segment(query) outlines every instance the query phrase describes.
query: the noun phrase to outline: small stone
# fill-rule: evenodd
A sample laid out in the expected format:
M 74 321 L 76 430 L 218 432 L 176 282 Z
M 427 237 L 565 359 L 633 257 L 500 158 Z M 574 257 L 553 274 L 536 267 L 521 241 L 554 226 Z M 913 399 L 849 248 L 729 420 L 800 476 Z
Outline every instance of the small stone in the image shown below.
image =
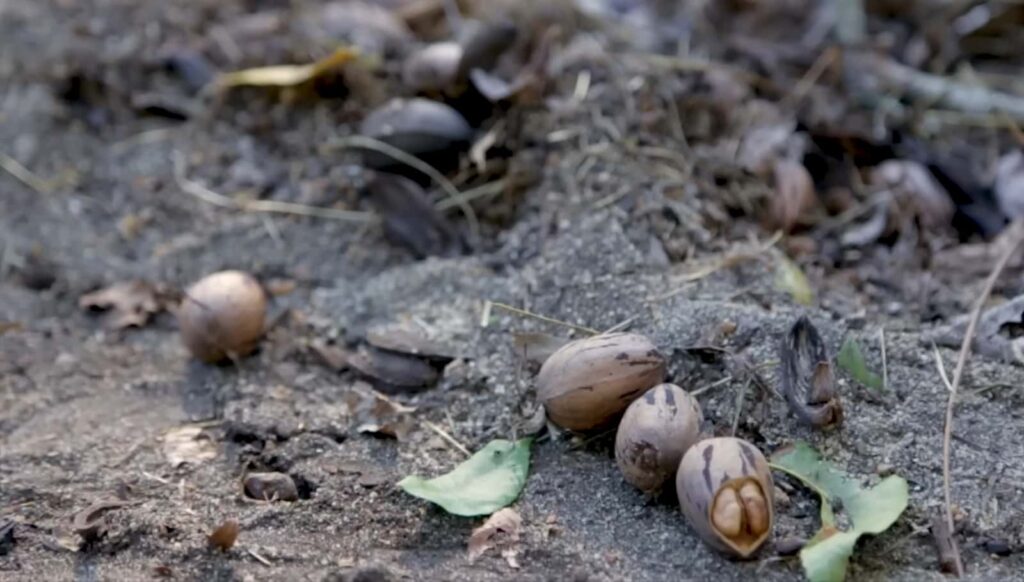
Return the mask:
M 803 538 L 795 537 L 787 537 L 776 541 L 775 544 L 776 553 L 780 556 L 791 556 L 795 555 L 805 546 L 806 542 Z
M 893 466 L 886 463 L 882 463 L 877 466 L 876 471 L 877 474 L 882 477 L 886 477 L 892 475 L 895 470 Z
M 295 501 L 299 499 L 297 487 L 293 479 L 288 474 L 273 472 L 259 472 L 247 474 L 244 481 L 244 489 L 247 496 L 256 499 L 268 501 Z
M 983 542 L 982 546 L 986 552 L 993 555 L 1005 557 L 1013 553 L 1013 550 L 1007 540 L 1003 539 L 990 539 Z

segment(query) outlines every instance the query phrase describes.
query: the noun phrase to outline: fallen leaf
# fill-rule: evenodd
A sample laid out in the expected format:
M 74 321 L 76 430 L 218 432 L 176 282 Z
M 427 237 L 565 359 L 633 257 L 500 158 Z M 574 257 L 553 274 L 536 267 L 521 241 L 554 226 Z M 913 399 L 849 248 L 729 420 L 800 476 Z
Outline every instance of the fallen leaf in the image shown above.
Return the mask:
M 344 399 L 349 410 L 349 415 L 354 418 L 355 430 L 360 433 L 369 433 L 403 440 L 412 432 L 415 427 L 411 414 L 416 408 L 403 405 L 375 391 L 366 382 L 359 382 L 354 386 L 353 390 L 346 394 Z
M 799 162 L 782 159 L 776 161 L 773 166 L 773 170 L 775 185 L 775 193 L 770 202 L 767 217 L 770 228 L 789 232 L 797 225 L 802 215 L 813 207 L 817 199 L 815 192 L 813 180 L 807 169 Z
M 845 578 L 847 564 L 860 535 L 882 533 L 896 521 L 907 507 L 909 496 L 908 484 L 903 478 L 894 475 L 885 478 L 872 487 L 861 487 L 859 482 L 821 458 L 817 451 L 805 443 L 799 442 L 772 455 L 772 467 L 799 479 L 821 496 L 821 529 L 800 552 L 801 562 L 810 582 L 842 582 Z M 852 523 L 847 531 L 837 529 L 835 512 L 840 507 Z
M 389 388 L 396 390 L 409 391 L 433 385 L 438 379 L 437 370 L 421 358 L 400 353 L 377 349 L 371 346 L 363 345 L 353 354 L 348 357 L 348 364 L 363 374 L 380 381 Z
M 978 322 L 974 342 L 974 350 L 980 355 L 1013 364 L 1024 365 L 1024 309 L 1024 295 L 1019 295 L 1001 304 L 986 310 L 982 313 Z M 964 315 L 958 317 L 949 324 L 926 334 L 924 339 L 949 348 L 960 349 L 970 316 Z
M 252 68 L 220 74 L 217 85 L 224 88 L 230 88 L 242 86 L 281 87 L 292 87 L 315 79 L 325 74 L 336 70 L 357 58 L 359 52 L 354 49 L 345 47 L 337 49 L 330 55 L 313 63 L 301 65 L 281 65 Z
M 405 248 L 419 258 L 430 256 L 448 256 L 460 253 L 463 249 L 462 239 L 453 224 L 436 210 L 423 188 L 410 179 L 400 175 L 378 172 L 366 186 L 370 202 L 383 219 L 384 233 L 389 240 Z
M 775 281 L 776 287 L 790 295 L 796 303 L 807 306 L 814 305 L 814 293 L 806 276 L 797 264 L 781 253 L 776 253 L 776 268 Z
M 158 314 L 166 308 L 168 303 L 165 291 L 146 281 L 139 279 L 115 284 L 104 289 L 83 295 L 79 300 L 79 308 L 97 311 L 106 311 L 105 326 L 112 329 L 121 329 L 129 327 L 140 327 L 146 324 L 152 316 Z
M 366 341 L 377 348 L 429 358 L 433 360 L 448 361 L 455 359 L 459 356 L 459 351 L 453 346 L 437 337 L 425 324 L 421 324 L 412 318 L 403 318 L 396 321 L 374 325 L 366 330 Z
M 208 537 L 208 542 L 210 546 L 223 552 L 226 552 L 232 548 L 236 541 L 239 534 L 240 528 L 239 524 L 236 520 L 228 519 L 210 533 Z
M 499 545 L 512 546 L 519 541 L 522 522 L 520 515 L 514 509 L 506 507 L 494 513 L 479 527 L 473 530 L 468 542 L 468 556 L 471 561 L 476 559 L 488 550 Z
M 343 370 L 349 367 L 348 360 L 351 353 L 345 349 L 335 345 L 328 344 L 321 340 L 314 340 L 309 346 L 312 351 L 320 357 L 324 364 L 337 371 Z
M 869 369 L 861 351 L 859 345 L 853 337 L 847 337 L 836 357 L 836 361 L 839 366 L 845 370 L 857 381 L 867 387 L 879 391 L 883 389 L 883 380 L 880 376 Z
M 163 450 L 168 463 L 175 468 L 186 463 L 198 464 L 217 457 L 217 445 L 204 433 L 204 429 L 200 426 L 188 425 L 167 431 L 163 438 Z
M 840 240 L 844 246 L 865 246 L 875 243 L 885 234 L 889 225 L 889 208 L 893 203 L 892 197 L 887 197 L 871 206 L 868 210 L 867 219 L 852 223 L 842 234 Z
M 512 503 L 518 496 L 527 481 L 532 437 L 513 442 L 497 438 L 447 474 L 429 480 L 415 475 L 404 478 L 397 485 L 411 495 L 433 502 L 452 514 L 463 516 L 487 515 Z
M 72 520 L 72 531 L 80 536 L 85 541 L 92 541 L 102 536 L 107 526 L 105 517 L 108 512 L 126 506 L 126 502 L 114 499 L 97 502 L 76 513 Z

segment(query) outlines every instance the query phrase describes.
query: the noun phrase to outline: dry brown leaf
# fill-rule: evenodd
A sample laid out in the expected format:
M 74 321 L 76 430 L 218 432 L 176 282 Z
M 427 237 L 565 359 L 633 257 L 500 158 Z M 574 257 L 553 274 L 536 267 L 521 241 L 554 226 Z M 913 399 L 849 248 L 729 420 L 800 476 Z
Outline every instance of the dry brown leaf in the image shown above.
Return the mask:
M 140 327 L 146 324 L 152 316 L 164 310 L 167 306 L 166 293 L 156 286 L 142 279 L 117 283 L 104 289 L 83 295 L 79 299 L 79 308 L 97 311 L 108 311 L 104 324 L 111 329 L 121 329 L 129 327 Z
M 521 516 L 513 509 L 506 507 L 492 514 L 483 525 L 473 530 L 468 542 L 468 556 L 470 560 L 475 560 L 488 550 L 497 546 L 504 546 L 506 550 L 501 553 L 513 568 L 517 568 L 518 564 L 515 560 L 514 546 L 518 543 L 522 524 Z
M 906 160 L 888 160 L 875 168 L 872 174 L 872 182 L 892 189 L 897 196 L 908 201 L 925 226 L 935 227 L 950 226 L 955 210 L 953 203 L 946 191 L 935 179 L 926 167 L 917 162 Z
M 801 163 L 784 159 L 780 159 L 774 163 L 773 168 L 775 187 L 775 195 L 770 202 L 768 216 L 769 228 L 778 229 L 789 232 L 798 224 L 801 216 L 815 205 L 816 197 L 812 176 Z
M 203 428 L 199 426 L 187 425 L 168 431 L 163 438 L 163 450 L 168 463 L 173 467 L 177 467 L 185 463 L 197 464 L 215 458 L 217 454 L 217 448 L 215 443 L 203 433 Z
M 343 398 L 348 408 L 349 415 L 354 418 L 357 432 L 375 434 L 403 440 L 414 430 L 415 424 L 410 414 L 417 409 L 402 404 L 372 389 L 368 383 L 362 382 L 357 382 L 352 391 L 348 392 Z
M 330 55 L 313 63 L 301 65 L 281 65 L 251 68 L 222 74 L 218 81 L 218 85 L 223 88 L 243 86 L 292 87 L 312 80 L 325 74 L 336 70 L 357 58 L 359 52 L 349 47 L 344 47 L 336 50 Z

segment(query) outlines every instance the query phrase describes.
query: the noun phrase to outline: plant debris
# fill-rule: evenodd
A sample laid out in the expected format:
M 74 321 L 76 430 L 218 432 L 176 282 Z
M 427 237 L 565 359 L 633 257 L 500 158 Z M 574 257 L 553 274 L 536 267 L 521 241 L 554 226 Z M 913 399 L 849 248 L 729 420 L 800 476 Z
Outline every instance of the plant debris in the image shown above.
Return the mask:
M 818 331 L 806 317 L 801 316 L 780 342 L 780 389 L 791 409 L 801 420 L 815 427 L 824 429 L 836 427 L 842 422 L 843 414 L 831 361 Z
M 800 552 L 801 562 L 810 582 L 840 582 L 845 579 L 847 565 L 858 539 L 865 534 L 879 534 L 885 531 L 901 516 L 909 501 L 909 488 L 905 479 L 895 475 L 884 478 L 874 486 L 866 488 L 860 486 L 857 481 L 822 459 L 814 449 L 805 443 L 799 442 L 775 453 L 771 459 L 773 467 L 797 478 L 821 496 L 821 528 Z M 839 529 L 835 513 L 840 510 L 850 519 L 850 527 L 845 530 Z
M 522 522 L 520 514 L 511 508 L 507 507 L 497 511 L 488 518 L 481 526 L 474 529 L 469 539 L 467 552 L 470 560 L 475 560 L 492 548 L 502 546 L 511 549 L 518 544 Z
M 280 65 L 254 68 L 224 73 L 219 76 L 216 84 L 222 88 L 230 88 L 244 86 L 267 87 L 292 87 L 305 83 L 313 81 L 319 77 L 335 71 L 351 62 L 358 57 L 358 51 L 351 48 L 339 48 L 329 55 L 313 63 L 301 65 Z
M 187 463 L 198 464 L 217 457 L 217 447 L 213 440 L 206 434 L 202 426 L 186 425 L 169 431 L 163 435 L 163 452 L 168 463 L 175 468 Z
M 398 483 L 399 487 L 411 495 L 433 502 L 452 514 L 463 516 L 473 516 L 490 514 L 512 503 L 525 485 L 529 469 L 530 449 L 533 439 L 525 438 L 515 442 L 501 439 L 494 440 L 448 473 L 429 480 L 419 476 L 408 476 Z
M 105 327 L 116 330 L 131 327 L 144 327 L 152 317 L 164 311 L 169 305 L 169 294 L 164 288 L 142 280 L 133 280 L 114 284 L 109 287 L 80 296 L 79 308 L 95 311 L 106 312 L 103 321 Z
M 371 346 L 363 345 L 347 358 L 348 364 L 366 376 L 378 380 L 378 388 L 388 392 L 399 392 L 420 389 L 434 384 L 438 378 L 437 370 L 422 358 L 401 353 L 378 349 Z
M 869 369 L 858 344 L 853 337 L 847 337 L 836 356 L 837 365 L 847 371 L 856 381 L 869 388 L 880 392 L 883 388 L 883 378 Z
M 371 204 L 383 219 L 384 233 L 390 241 L 404 247 L 418 257 L 435 256 L 448 256 L 461 253 L 464 247 L 462 239 L 455 227 L 437 211 L 422 188 L 410 179 L 400 175 L 377 172 L 367 185 L 367 190 Z

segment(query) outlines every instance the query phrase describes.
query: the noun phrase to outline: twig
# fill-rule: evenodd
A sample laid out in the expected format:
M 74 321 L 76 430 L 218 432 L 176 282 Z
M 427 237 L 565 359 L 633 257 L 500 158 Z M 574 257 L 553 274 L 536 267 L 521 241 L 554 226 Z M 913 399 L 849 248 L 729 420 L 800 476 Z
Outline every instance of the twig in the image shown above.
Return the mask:
M 741 389 L 737 398 L 736 405 L 736 410 L 731 429 L 731 435 L 735 436 L 742 413 L 743 407 L 749 387 L 751 383 L 751 379 L 748 378 Z
M 851 79 L 860 76 L 877 79 L 890 88 L 904 92 L 912 97 L 925 101 L 967 113 L 1003 113 L 1016 121 L 1024 121 L 1024 99 L 1013 95 L 923 72 L 896 62 L 890 59 L 866 53 L 847 53 L 845 64 Z
M 839 49 L 835 47 L 831 47 L 822 52 L 821 54 L 798 82 L 793 91 L 783 99 L 782 106 L 798 105 L 803 99 L 822 75 L 837 61 L 840 54 Z
M 326 145 L 331 148 L 360 148 L 378 152 L 421 172 L 430 178 L 452 199 L 454 204 L 459 207 L 467 221 L 474 244 L 479 240 L 479 222 L 475 212 L 456 187 L 442 174 L 432 166 L 418 158 L 400 149 L 382 141 L 366 136 L 355 135 L 337 139 Z
M 675 296 L 689 288 L 688 284 L 704 278 L 722 269 L 734 266 L 745 261 L 755 259 L 769 250 L 782 238 L 782 231 L 778 231 L 768 240 L 751 248 L 745 246 L 732 250 L 711 264 L 706 265 L 682 276 L 679 280 L 683 285 L 664 294 L 648 298 L 646 302 L 660 302 Z
M 435 206 L 436 210 L 444 211 L 460 205 L 466 203 L 495 196 L 503 192 L 506 185 L 506 179 L 502 178 L 481 185 L 465 191 L 461 193 L 457 199 L 451 198 L 446 198 L 436 203 Z
M 484 312 L 489 314 L 492 307 L 497 307 L 516 314 L 567 327 L 592 335 L 599 335 L 601 332 L 595 329 L 583 326 L 576 325 L 563 321 L 537 314 L 502 303 L 497 302 L 487 301 L 485 304 Z
M 174 177 L 179 188 L 186 193 L 212 205 L 241 211 L 286 214 L 339 220 L 353 222 L 367 222 L 376 218 L 372 213 L 310 206 L 295 203 L 267 200 L 238 201 L 213 191 L 199 183 L 189 179 L 186 174 L 186 164 L 184 156 L 180 151 L 175 151 L 173 155 Z
M 262 564 L 268 567 L 273 566 L 272 562 L 258 553 L 254 549 L 250 548 L 246 548 L 247 553 Z
M 962 575 L 962 564 L 958 547 L 955 538 L 955 533 L 945 519 L 940 516 L 935 516 L 932 523 L 932 534 L 939 557 L 940 569 L 944 572 L 954 573 L 958 576 Z
M 937 368 L 944 385 L 950 393 L 952 391 L 952 385 L 948 377 L 943 360 L 937 346 L 933 341 L 932 346 Z
M 950 480 L 950 457 L 954 412 L 957 393 L 970 352 L 978 322 L 985 303 L 992 291 L 998 278 L 1024 238 L 1024 222 L 1019 220 L 1007 227 L 1015 229 L 1006 249 L 990 273 L 980 294 L 972 310 L 950 386 L 950 393 L 946 410 L 943 438 L 943 484 L 946 525 L 951 533 L 955 531 L 954 526 Z M 963 566 L 957 550 L 956 555 L 955 574 L 960 577 L 963 573 Z M 951 534 L 950 538 L 955 549 L 955 539 Z
M 712 383 L 697 389 L 690 392 L 690 395 L 695 397 L 703 393 L 715 388 L 719 386 L 727 383 L 733 379 L 731 374 Z
M 16 160 L 4 154 L 0 154 L 0 167 L 20 182 L 36 192 L 40 194 L 48 194 L 50 191 L 49 185 L 37 176 L 30 170 L 21 164 Z
M 427 420 L 422 421 L 425 426 L 433 431 L 450 445 L 468 457 L 473 454 L 457 440 L 442 428 L 439 426 Z

